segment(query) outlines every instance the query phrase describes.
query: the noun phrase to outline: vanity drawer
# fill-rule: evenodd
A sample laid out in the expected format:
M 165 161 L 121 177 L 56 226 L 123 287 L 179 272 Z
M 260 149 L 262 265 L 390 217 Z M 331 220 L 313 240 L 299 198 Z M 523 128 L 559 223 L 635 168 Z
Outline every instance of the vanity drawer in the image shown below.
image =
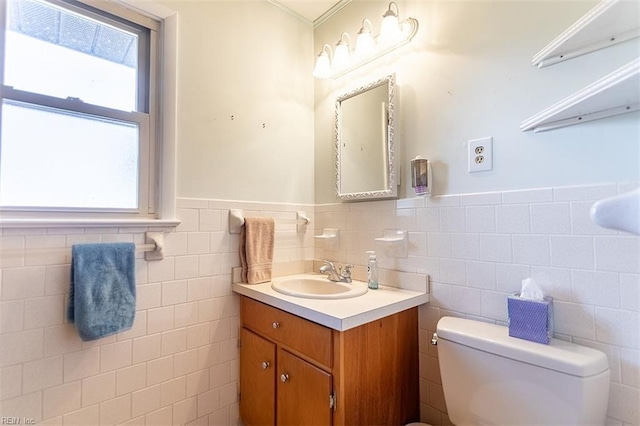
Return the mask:
M 326 327 L 305 319 L 288 313 L 281 310 L 243 296 L 241 300 L 241 318 L 244 325 L 282 344 L 303 354 L 329 368 L 332 368 L 332 330 Z

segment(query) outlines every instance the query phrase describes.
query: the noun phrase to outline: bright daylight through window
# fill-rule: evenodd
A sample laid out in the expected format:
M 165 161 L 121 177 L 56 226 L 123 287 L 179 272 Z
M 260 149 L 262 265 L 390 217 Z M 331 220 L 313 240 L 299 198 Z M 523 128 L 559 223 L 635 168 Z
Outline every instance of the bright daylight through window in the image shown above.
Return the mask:
M 95 211 L 150 214 L 152 210 L 154 172 L 153 161 L 156 107 L 149 103 L 153 86 L 151 79 L 154 30 L 75 1 L 9 0 L 0 3 L 2 20 L 0 70 L 2 79 L 0 112 L 0 207 L 5 211 Z

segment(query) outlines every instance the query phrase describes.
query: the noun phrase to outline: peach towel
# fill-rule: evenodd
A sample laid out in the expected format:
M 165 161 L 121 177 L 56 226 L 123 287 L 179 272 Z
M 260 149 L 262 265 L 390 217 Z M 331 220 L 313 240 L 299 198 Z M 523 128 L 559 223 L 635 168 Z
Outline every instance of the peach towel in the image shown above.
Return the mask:
M 242 281 L 250 284 L 254 284 L 271 281 L 272 272 L 275 226 L 273 218 L 246 217 L 244 226 L 241 227 L 240 242 L 240 257 L 242 269 Z

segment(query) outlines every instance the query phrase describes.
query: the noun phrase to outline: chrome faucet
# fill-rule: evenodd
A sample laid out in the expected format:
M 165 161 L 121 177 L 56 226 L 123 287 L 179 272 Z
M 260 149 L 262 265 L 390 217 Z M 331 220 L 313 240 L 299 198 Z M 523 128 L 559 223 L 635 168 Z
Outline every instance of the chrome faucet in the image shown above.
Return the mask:
M 322 274 L 328 273 L 328 279 L 335 282 L 341 282 L 350 283 L 352 282 L 351 275 L 351 268 L 353 268 L 353 265 L 346 265 L 338 271 L 336 270 L 335 265 L 331 262 L 327 260 L 322 260 L 325 264 L 320 267 L 319 272 Z

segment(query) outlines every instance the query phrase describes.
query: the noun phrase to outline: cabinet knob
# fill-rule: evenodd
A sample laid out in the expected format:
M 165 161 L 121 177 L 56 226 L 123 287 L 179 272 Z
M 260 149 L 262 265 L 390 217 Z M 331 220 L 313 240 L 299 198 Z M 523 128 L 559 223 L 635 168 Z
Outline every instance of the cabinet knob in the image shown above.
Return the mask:
M 285 383 L 286 382 L 289 380 L 289 375 L 286 373 L 282 373 L 284 374 L 281 374 L 280 378 L 281 382 Z
M 267 361 L 263 361 L 261 364 L 262 369 L 265 370 L 270 366 L 270 363 Z
M 278 329 L 280 326 L 279 322 L 273 322 L 272 325 L 273 329 Z

